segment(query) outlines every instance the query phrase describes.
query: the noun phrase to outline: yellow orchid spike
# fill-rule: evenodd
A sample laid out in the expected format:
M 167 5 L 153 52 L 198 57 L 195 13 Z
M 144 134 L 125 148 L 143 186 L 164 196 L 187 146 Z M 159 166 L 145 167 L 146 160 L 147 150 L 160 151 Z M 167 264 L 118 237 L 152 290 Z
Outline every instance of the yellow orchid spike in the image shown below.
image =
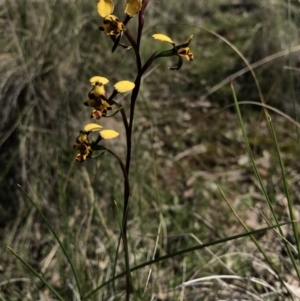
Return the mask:
M 98 4 L 97 5 L 97 10 L 100 16 L 104 18 L 105 16 L 109 15 L 113 12 L 114 8 L 114 5 L 112 0 L 99 0 Z
M 127 0 L 125 7 L 125 13 L 131 17 L 135 16 L 141 9 L 142 7 L 142 1 L 140 0 Z
M 115 84 L 114 87 L 119 93 L 124 93 L 132 90 L 133 88 L 134 90 L 135 84 L 132 82 L 128 81 L 124 80 L 125 81 L 120 81 Z

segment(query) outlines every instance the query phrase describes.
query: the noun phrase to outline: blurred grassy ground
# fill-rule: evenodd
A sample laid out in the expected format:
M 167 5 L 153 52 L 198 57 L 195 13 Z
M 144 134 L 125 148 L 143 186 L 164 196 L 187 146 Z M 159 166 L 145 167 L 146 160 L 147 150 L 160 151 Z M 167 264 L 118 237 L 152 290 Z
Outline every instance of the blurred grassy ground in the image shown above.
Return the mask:
M 190 46 L 195 58 L 193 63 L 185 62 L 180 72 L 171 72 L 168 67 L 175 63 L 173 58 L 158 61 L 144 79 L 137 106 L 132 167 L 132 197 L 129 220 L 131 263 L 139 263 L 153 256 L 158 228 L 161 232 L 156 257 L 199 243 L 234 234 L 242 230 L 219 193 L 216 183 L 220 185 L 241 215 L 253 229 L 266 224 L 256 206 L 269 216 L 264 200 L 258 188 L 247 157 L 236 115 L 231 105 L 233 101 L 229 85 L 214 90 L 215 85 L 247 66 L 228 45 L 200 27 L 212 30 L 227 39 L 240 50 L 251 64 L 286 49 L 286 55 L 265 62 L 255 70 L 268 104 L 277 108 L 297 119 L 299 107 L 299 54 L 291 51 L 299 45 L 299 14 L 300 6 L 298 1 L 222 1 L 164 1 L 152 0 L 149 4 L 141 51 L 145 59 L 155 50 L 167 50 L 165 44 L 152 40 L 151 35 L 157 32 L 167 34 L 179 44 L 192 34 L 194 38 Z M 98 74 L 109 78 L 112 83 L 122 79 L 135 80 L 133 54 L 119 49 L 111 55 L 111 41 L 98 31 L 101 21 L 95 9 L 96 1 L 57 1 L 7 0 L 1 4 L 0 69 L 1 109 L 0 116 L 0 236 L 1 240 L 0 281 L 0 300 L 50 300 L 49 292 L 6 251 L 6 246 L 10 245 L 37 269 L 68 299 L 73 298 L 73 280 L 61 252 L 49 231 L 16 184 L 21 185 L 43 211 L 66 244 L 80 274 L 80 279 L 85 292 L 111 276 L 119 230 L 114 200 L 122 208 L 122 178 L 115 161 L 108 156 L 75 165 L 72 146 L 79 130 L 89 121 L 89 109 L 82 106 L 89 88 L 88 81 L 91 76 Z M 262 278 L 276 289 L 278 282 L 267 268 L 263 268 L 262 260 L 253 245 L 246 240 L 195 253 L 153 266 L 153 275 L 145 295 L 141 298 L 149 270 L 145 269 L 134 273 L 138 299 L 149 300 L 176 300 L 183 292 L 173 288 L 185 280 L 206 276 L 227 274 Z M 287 220 L 287 207 L 274 148 L 260 106 L 242 105 L 250 141 L 262 176 L 281 220 Z M 273 112 L 272 116 L 279 139 L 294 200 L 299 207 L 299 148 L 297 132 L 293 123 Z M 240 290 L 213 280 L 200 289 L 190 288 L 185 293 L 183 300 L 214 300 L 236 295 L 240 299 L 249 292 L 263 299 L 270 292 L 264 287 L 236 285 Z M 260 101 L 251 73 L 247 72 L 233 80 L 240 100 Z M 288 276 L 289 263 L 280 253 L 281 246 L 273 232 L 261 237 L 267 250 L 272 253 L 283 274 L 295 281 L 291 272 Z M 101 120 L 103 126 L 121 131 L 121 137 L 109 145 L 121 156 L 124 152 L 125 140 L 120 117 Z M 115 293 L 110 286 L 100 292 L 95 300 L 106 300 L 123 292 L 123 281 L 118 281 Z M 124 0 L 116 3 L 116 12 L 121 15 Z M 121 256 L 117 268 L 118 272 L 125 270 Z M 269 300 L 280 300 L 277 294 L 268 296 Z M 125 97 L 121 102 L 126 107 L 130 100 Z

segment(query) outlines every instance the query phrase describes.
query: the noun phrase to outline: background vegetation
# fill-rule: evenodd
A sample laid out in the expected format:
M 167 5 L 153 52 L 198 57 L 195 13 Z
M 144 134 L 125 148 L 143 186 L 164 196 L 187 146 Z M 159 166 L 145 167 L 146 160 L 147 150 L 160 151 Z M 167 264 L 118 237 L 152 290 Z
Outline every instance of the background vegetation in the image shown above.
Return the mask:
M 299 37 L 300 3 L 296 1 L 273 0 L 255 1 L 230 0 L 166 1 L 151 0 L 146 13 L 146 24 L 142 41 L 142 54 L 145 59 L 155 50 L 164 50 L 166 45 L 150 38 L 153 33 L 165 33 L 179 44 L 192 34 L 194 38 L 190 46 L 195 58 L 192 63 L 186 62 L 178 73 L 169 70 L 174 58 L 159 60 L 144 78 L 137 106 L 131 179 L 132 194 L 128 228 L 131 266 L 189 247 L 240 233 L 244 230 L 228 206 L 218 187 L 222 189 L 229 201 L 249 228 L 258 229 L 274 223 L 269 209 L 253 172 L 235 109 L 228 78 L 232 78 L 239 101 L 260 102 L 257 86 L 246 64 L 232 47 L 215 35 L 219 35 L 234 45 L 252 65 L 259 81 L 266 103 L 281 112 L 269 111 L 279 141 L 280 153 L 285 165 L 284 176 L 288 183 L 290 196 L 298 219 L 300 199 L 299 129 L 288 118 L 299 119 Z M 0 73 L 1 108 L 0 117 L 0 300 L 54 300 L 51 292 L 6 249 L 8 245 L 45 277 L 66 300 L 78 300 L 74 279 L 66 259 L 49 229 L 17 183 L 24 189 L 49 220 L 71 256 L 84 292 L 89 291 L 112 277 L 119 232 L 118 211 L 122 212 L 122 176 L 114 159 L 108 156 L 78 164 L 74 162 L 75 154 L 72 146 L 79 131 L 89 120 L 89 109 L 83 106 L 89 86 L 88 79 L 94 75 L 106 76 L 113 83 L 123 79 L 134 80 L 134 56 L 119 49 L 112 55 L 110 40 L 98 31 L 101 20 L 96 11 L 96 1 L 61 1 L 1 0 Z M 285 300 L 299 297 L 299 281 L 283 246 L 283 239 L 274 231 L 267 231 L 256 237 L 273 262 L 270 266 L 250 238 L 239 239 L 169 259 L 133 272 L 136 300 Z M 280 222 L 290 221 L 289 202 L 282 176 L 276 148 L 260 106 L 241 102 L 243 119 L 258 171 Z M 122 300 L 125 280 L 121 278 L 94 294 L 89 300 Z M 119 131 L 122 135 L 108 144 L 118 154 L 125 157 L 124 136 L 120 115 L 119 117 L 101 120 L 102 125 Z M 290 225 L 283 228 L 285 238 L 293 242 L 294 233 Z M 278 271 L 292 293 L 287 293 L 273 269 Z M 125 1 L 115 1 L 117 14 L 121 15 Z M 117 273 L 124 271 L 123 256 L 119 258 L 116 268 Z M 118 99 L 126 107 L 130 99 Z

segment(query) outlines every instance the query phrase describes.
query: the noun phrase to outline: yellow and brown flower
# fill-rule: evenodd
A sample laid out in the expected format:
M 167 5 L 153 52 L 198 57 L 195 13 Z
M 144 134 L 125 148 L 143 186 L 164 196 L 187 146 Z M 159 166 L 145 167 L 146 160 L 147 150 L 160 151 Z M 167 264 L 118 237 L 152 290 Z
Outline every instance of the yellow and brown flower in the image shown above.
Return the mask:
M 83 103 L 89 107 L 93 107 L 94 109 L 91 114 L 91 118 L 99 119 L 103 116 L 106 116 L 108 110 L 112 110 L 112 106 L 110 105 L 114 103 L 112 100 L 114 96 L 118 93 L 125 93 L 132 90 L 135 86 L 135 84 L 129 81 L 124 80 L 117 82 L 114 86 L 114 91 L 110 98 L 111 98 L 110 103 L 105 90 L 104 85 L 110 81 L 104 77 L 95 76 L 90 79 L 90 82 L 93 87 L 88 94 L 89 99 Z
M 177 65 L 170 68 L 170 69 L 175 70 L 179 70 L 181 67 L 183 62 L 182 61 L 182 57 L 184 57 L 189 61 L 193 61 L 194 57 L 192 53 L 190 52 L 189 45 L 193 37 L 193 35 L 192 35 L 182 44 L 176 46 L 172 39 L 171 40 L 168 36 L 161 34 L 155 34 L 151 36 L 155 39 L 172 44 L 173 45 L 173 49 L 165 51 L 162 52 L 157 55 L 156 54 L 156 58 L 176 55 L 180 58 Z
M 193 35 L 191 35 L 184 43 L 177 46 L 175 46 L 175 48 L 177 52 L 177 54 L 184 57 L 189 61 L 193 61 L 194 59 L 194 57 L 192 53 L 190 52 L 189 45 L 193 37 Z
M 103 116 L 105 117 L 107 115 L 107 111 L 110 110 L 112 110 L 112 108 L 106 101 L 102 101 L 102 103 L 100 105 L 94 106 L 94 109 L 91 114 L 91 118 L 99 119 Z
M 73 146 L 73 148 L 74 148 L 79 151 L 79 152 L 76 157 L 76 161 L 81 162 L 85 161 L 87 158 L 91 157 L 91 156 L 93 152 L 88 139 L 88 135 L 89 133 L 85 131 L 80 131 L 80 135 L 77 137 L 76 142 Z
M 80 152 L 76 155 L 76 161 L 81 162 L 85 161 L 87 158 L 91 158 L 92 154 L 93 154 L 93 150 L 105 150 L 105 147 L 98 145 L 99 142 L 104 139 L 113 139 L 119 136 L 119 133 L 113 130 L 109 129 L 103 129 L 101 125 L 95 123 L 92 123 L 85 125 L 84 130 L 81 130 L 79 135 L 76 139 L 76 143 L 73 146 L 73 148 Z M 88 135 L 93 132 L 99 132 L 98 138 L 90 144 L 89 140 Z
M 91 107 L 95 108 L 94 109 L 91 115 L 91 118 L 99 119 L 103 116 L 106 116 L 108 110 L 111 110 L 112 108 L 107 101 L 107 94 L 103 86 L 109 82 L 109 80 L 103 77 L 97 76 L 95 76 L 90 79 L 90 82 L 93 87 L 89 93 L 88 95 L 89 99 L 90 100 L 84 101 L 84 105 Z
M 108 15 L 104 17 L 103 24 L 99 28 L 100 31 L 104 31 L 107 35 L 115 36 L 119 34 L 124 30 L 125 26 L 120 20 L 117 16 L 113 15 Z
M 120 19 L 116 16 L 112 14 L 114 10 L 114 4 L 112 0 L 99 0 L 98 4 L 97 5 L 97 10 L 100 16 L 103 17 L 103 25 L 99 27 L 100 30 L 105 32 L 106 34 L 111 36 L 115 36 L 121 33 L 125 28 L 125 27 L 124 23 L 120 21 Z M 133 17 L 134 16 L 141 10 L 142 6 L 142 0 L 127 0 L 125 7 L 125 12 L 129 17 Z

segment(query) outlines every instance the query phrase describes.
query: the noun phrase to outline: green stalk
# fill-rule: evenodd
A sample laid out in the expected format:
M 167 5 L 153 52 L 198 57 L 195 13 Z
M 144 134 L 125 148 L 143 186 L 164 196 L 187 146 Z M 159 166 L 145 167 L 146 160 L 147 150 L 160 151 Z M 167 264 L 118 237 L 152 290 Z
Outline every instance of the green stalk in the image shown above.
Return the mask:
M 240 125 L 242 132 L 243 137 L 246 147 L 252 166 L 254 173 L 256 178 L 259 183 L 260 188 L 266 200 L 272 215 L 277 225 L 279 224 L 279 222 L 275 212 L 272 206 L 271 200 L 270 199 L 263 184 L 262 180 L 257 169 L 255 162 L 250 145 L 248 139 L 244 125 L 238 102 L 233 84 L 231 81 L 230 83 L 233 95 L 235 105 Z M 282 230 L 280 229 L 282 235 L 283 236 Z
M 284 164 L 281 156 L 281 152 L 279 146 L 277 138 L 271 118 L 268 121 L 275 144 L 277 153 L 283 181 L 283 186 L 285 191 L 285 195 L 287 199 L 290 216 L 292 223 L 293 230 L 295 238 L 298 255 L 298 259 L 299 259 L 300 249 L 299 240 L 299 236 L 297 226 L 297 222 L 295 216 L 294 209 L 294 205 L 289 192 L 289 189 L 286 177 Z M 297 273 L 298 278 L 300 279 L 300 275 L 298 267 L 296 263 L 293 255 L 290 250 L 288 253 L 293 263 L 293 265 Z M 289 250 L 290 248 L 288 244 L 287 243 L 286 246 Z
M 127 205 L 124 209 L 123 218 L 122 222 L 120 226 L 121 230 L 121 235 L 123 239 L 124 247 L 126 272 L 126 300 L 129 300 L 129 297 L 132 290 L 132 287 L 130 271 L 130 266 L 129 255 L 128 244 L 126 228 L 127 224 L 127 213 L 129 201 L 130 193 L 130 187 L 129 180 L 127 172 L 126 167 L 121 159 L 112 151 L 110 149 L 104 148 L 104 149 L 117 159 L 118 162 L 123 173 L 124 179 L 124 200 L 127 200 L 123 206 Z M 117 254 L 118 252 L 119 245 L 118 243 Z
M 126 146 L 127 150 L 126 155 L 126 163 L 125 167 L 126 173 L 126 178 L 124 181 L 124 199 L 122 229 L 122 234 L 124 246 L 125 258 L 126 269 L 127 273 L 126 280 L 126 301 L 129 301 L 132 288 L 132 284 L 130 278 L 129 254 L 128 253 L 127 226 L 127 220 L 129 208 L 130 193 L 128 188 L 126 190 L 126 184 L 129 188 L 129 179 L 131 158 L 132 148 L 132 135 L 134 118 L 135 106 L 136 102 L 139 92 L 141 83 L 141 79 L 143 74 L 151 64 L 154 58 L 154 55 L 150 57 L 144 66 L 142 66 L 142 63 L 139 49 L 144 19 L 144 11 L 149 1 L 144 1 L 142 13 L 143 17 L 139 19 L 139 28 L 138 32 L 137 43 L 134 39 L 128 29 L 124 32 L 126 36 L 133 48 L 136 57 L 137 75 L 135 81 L 135 86 L 132 92 L 131 96 L 130 109 L 129 120 L 128 122 L 124 109 L 121 113 L 126 133 Z

